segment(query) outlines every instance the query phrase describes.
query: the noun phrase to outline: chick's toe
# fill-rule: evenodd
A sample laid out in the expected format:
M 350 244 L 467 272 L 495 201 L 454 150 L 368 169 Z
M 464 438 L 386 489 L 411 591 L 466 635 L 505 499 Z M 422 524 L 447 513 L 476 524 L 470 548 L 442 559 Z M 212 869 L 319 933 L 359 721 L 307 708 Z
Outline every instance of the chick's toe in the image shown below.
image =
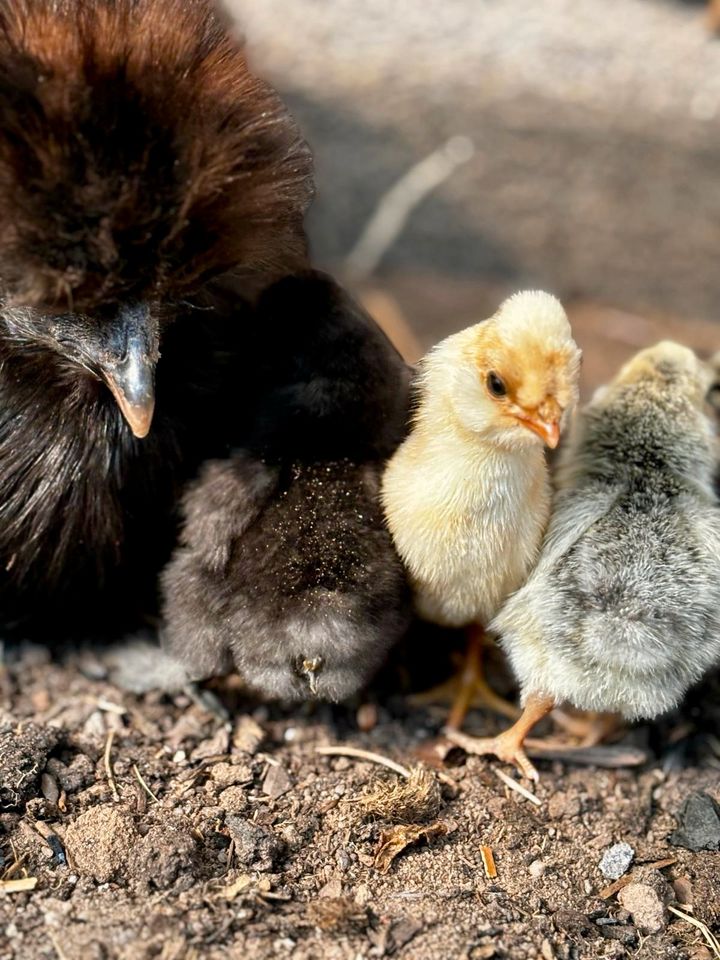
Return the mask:
M 539 781 L 539 773 L 528 757 L 523 747 L 524 735 L 516 731 L 513 727 L 494 737 L 474 737 L 448 727 L 445 731 L 445 735 L 454 743 L 469 753 L 477 755 L 487 755 L 494 756 L 502 762 L 515 765 L 519 772 L 528 779 L 535 781 Z

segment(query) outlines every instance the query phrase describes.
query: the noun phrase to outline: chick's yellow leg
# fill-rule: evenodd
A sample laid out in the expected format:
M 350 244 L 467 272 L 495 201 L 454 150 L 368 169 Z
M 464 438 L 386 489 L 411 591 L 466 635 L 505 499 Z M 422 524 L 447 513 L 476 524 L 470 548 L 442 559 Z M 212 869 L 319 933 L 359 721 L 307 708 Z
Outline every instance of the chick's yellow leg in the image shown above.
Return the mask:
M 551 719 L 563 730 L 578 739 L 581 747 L 595 747 L 620 728 L 621 722 L 619 715 L 593 712 L 571 714 L 558 708 L 553 711 Z
M 446 728 L 445 733 L 449 740 L 463 748 L 466 752 L 481 755 L 493 755 L 503 762 L 514 764 L 523 775 L 532 780 L 538 781 L 538 772 L 523 749 L 525 739 L 532 728 L 554 708 L 555 704 L 554 698 L 532 695 L 528 699 L 521 715 L 514 725 L 497 736 L 480 738 L 470 736 L 450 727 Z
M 517 707 L 497 694 L 489 685 L 485 679 L 482 667 L 482 649 L 491 643 L 481 626 L 472 625 L 467 631 L 468 639 L 460 670 L 446 681 L 429 690 L 411 695 L 408 699 L 413 705 L 424 706 L 431 704 L 451 704 L 451 711 L 446 725 L 456 728 L 461 727 L 469 708 L 485 708 L 513 720 L 517 719 L 521 712 Z
M 459 688 L 453 702 L 447 723 L 448 727 L 456 730 L 461 728 L 469 708 L 473 706 L 484 707 L 515 721 L 521 712 L 513 705 L 498 695 L 486 681 L 482 667 L 482 649 L 488 643 L 485 631 L 478 625 L 473 625 L 467 629 L 468 639 L 464 663 L 459 678 Z

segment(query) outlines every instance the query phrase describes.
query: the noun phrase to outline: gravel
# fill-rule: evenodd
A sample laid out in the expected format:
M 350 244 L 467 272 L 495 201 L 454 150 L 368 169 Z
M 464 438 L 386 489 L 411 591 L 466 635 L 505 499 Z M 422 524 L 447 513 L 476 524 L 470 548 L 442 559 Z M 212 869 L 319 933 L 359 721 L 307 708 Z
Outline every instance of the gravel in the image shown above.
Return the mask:
M 607 849 L 604 853 L 599 865 L 599 870 L 607 879 L 614 880 L 618 879 L 626 873 L 630 866 L 634 857 L 635 850 L 628 844 L 624 842 L 620 842 Z

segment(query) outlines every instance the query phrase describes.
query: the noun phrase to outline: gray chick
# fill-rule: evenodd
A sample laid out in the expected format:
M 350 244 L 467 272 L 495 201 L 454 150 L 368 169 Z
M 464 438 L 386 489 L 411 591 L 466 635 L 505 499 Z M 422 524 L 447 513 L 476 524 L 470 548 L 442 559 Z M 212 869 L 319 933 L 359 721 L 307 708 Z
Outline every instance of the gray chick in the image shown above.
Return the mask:
M 566 701 L 581 710 L 621 713 L 626 719 L 652 718 L 673 708 L 708 669 L 720 660 L 720 514 L 712 485 L 717 456 L 714 430 L 704 408 L 710 373 L 691 350 L 667 340 L 634 356 L 608 387 L 600 389 L 579 416 L 559 464 L 553 513 L 538 565 L 525 586 L 513 595 L 492 624 L 519 680 L 524 711 L 517 723 L 496 738 L 463 738 L 463 747 L 515 763 L 526 776 L 538 778 L 522 747 L 529 730 L 554 707 Z

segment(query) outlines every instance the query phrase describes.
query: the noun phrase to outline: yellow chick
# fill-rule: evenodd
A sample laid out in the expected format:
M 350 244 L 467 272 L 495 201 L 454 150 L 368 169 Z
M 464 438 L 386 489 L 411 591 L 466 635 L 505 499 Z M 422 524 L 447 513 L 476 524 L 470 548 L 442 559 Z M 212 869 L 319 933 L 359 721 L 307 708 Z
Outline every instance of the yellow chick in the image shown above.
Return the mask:
M 387 465 L 382 485 L 382 500 L 389 529 L 413 587 L 417 612 L 426 620 L 449 627 L 474 626 L 462 687 L 447 724 L 459 728 L 473 695 L 480 691 L 487 703 L 497 709 L 499 700 L 481 679 L 478 654 L 483 628 L 495 617 L 505 599 L 525 582 L 536 560 L 549 515 L 551 491 L 543 446 L 556 447 L 568 412 L 576 402 L 581 354 L 572 337 L 569 321 L 559 301 L 545 292 L 531 291 L 516 294 L 505 301 L 494 316 L 443 340 L 420 363 L 418 382 L 419 398 L 411 431 Z

